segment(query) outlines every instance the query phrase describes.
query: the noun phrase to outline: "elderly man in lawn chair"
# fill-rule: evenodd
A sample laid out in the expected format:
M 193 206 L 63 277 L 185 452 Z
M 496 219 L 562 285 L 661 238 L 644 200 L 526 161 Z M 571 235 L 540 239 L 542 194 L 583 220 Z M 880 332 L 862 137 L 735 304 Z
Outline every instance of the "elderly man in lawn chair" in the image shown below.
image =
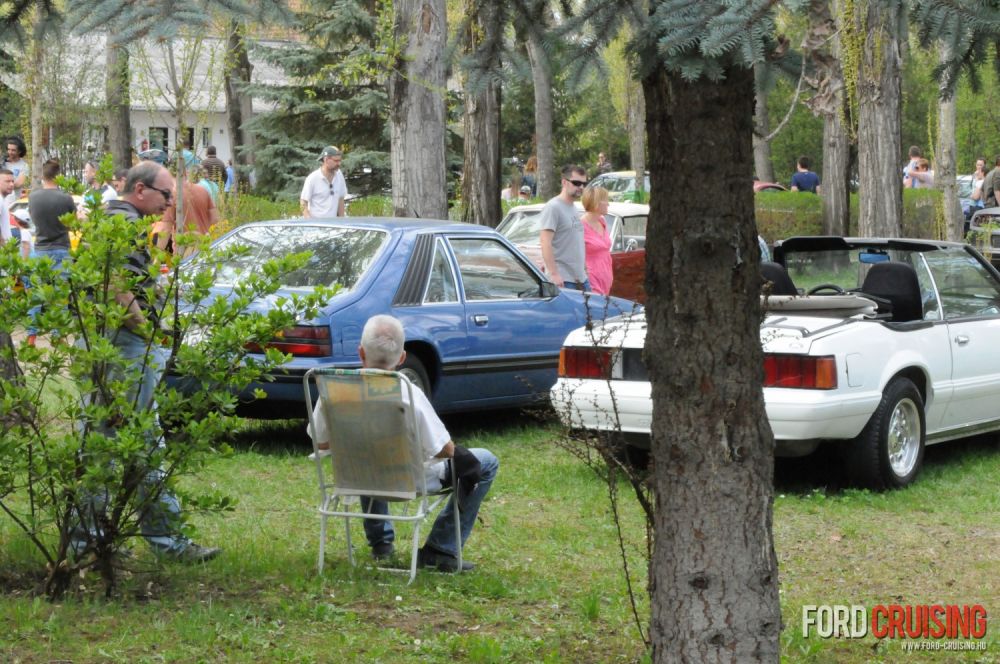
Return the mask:
M 427 491 L 432 492 L 457 477 L 453 495 L 436 519 L 424 545 L 418 552 L 417 565 L 451 573 L 473 569 L 474 564 L 461 559 L 456 547 L 454 504 L 458 499 L 461 540 L 463 547 L 470 534 L 477 517 L 480 505 L 487 494 L 497 473 L 498 459 L 489 451 L 481 448 L 467 449 L 454 445 L 448 432 L 425 395 L 419 388 L 403 391 L 404 403 L 411 393 L 416 436 L 428 461 L 425 466 Z M 389 315 L 377 315 L 368 320 L 363 330 L 359 354 L 364 368 L 393 371 L 405 361 L 404 332 L 400 321 Z M 365 518 L 364 529 L 375 560 L 382 561 L 393 557 L 395 533 L 391 521 Z M 316 401 L 309 432 L 320 455 L 329 454 L 330 435 L 326 418 L 321 415 L 322 401 Z M 388 502 L 361 496 L 361 506 L 365 513 L 388 514 Z

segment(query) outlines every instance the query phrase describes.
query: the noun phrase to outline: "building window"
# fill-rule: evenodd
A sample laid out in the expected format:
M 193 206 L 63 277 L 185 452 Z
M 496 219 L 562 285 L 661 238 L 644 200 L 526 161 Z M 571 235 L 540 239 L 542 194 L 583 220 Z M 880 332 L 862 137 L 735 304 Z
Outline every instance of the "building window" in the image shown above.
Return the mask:
M 207 146 L 211 144 L 211 129 L 207 127 L 203 127 L 201 130 L 201 137 L 200 146 L 203 150 Z
M 149 149 L 158 149 L 167 152 L 169 134 L 167 127 L 149 127 Z

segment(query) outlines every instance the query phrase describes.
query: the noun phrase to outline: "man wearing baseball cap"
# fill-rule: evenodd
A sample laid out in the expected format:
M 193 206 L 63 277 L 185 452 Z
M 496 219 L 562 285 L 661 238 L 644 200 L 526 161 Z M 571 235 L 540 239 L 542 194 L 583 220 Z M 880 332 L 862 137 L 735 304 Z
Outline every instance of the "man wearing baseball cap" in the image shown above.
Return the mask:
M 321 167 L 313 172 L 306 178 L 300 198 L 302 215 L 307 218 L 316 218 L 341 217 L 345 215 L 345 198 L 348 194 L 344 177 L 340 169 L 343 154 L 337 147 L 329 146 L 322 150 L 318 160 L 322 162 Z

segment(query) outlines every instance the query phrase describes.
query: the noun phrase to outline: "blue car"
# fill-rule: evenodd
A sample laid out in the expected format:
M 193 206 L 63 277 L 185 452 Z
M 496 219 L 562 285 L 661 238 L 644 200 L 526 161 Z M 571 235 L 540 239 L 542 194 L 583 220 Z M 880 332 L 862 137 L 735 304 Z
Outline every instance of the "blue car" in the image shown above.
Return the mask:
M 261 222 L 239 227 L 216 241 L 216 247 L 240 244 L 254 248 L 221 268 L 215 285 L 222 293 L 231 289 L 241 276 L 270 258 L 310 250 L 313 256 L 305 267 L 286 276 L 284 288 L 293 293 L 321 285 L 341 287 L 315 319 L 289 330 L 274 346 L 294 356 L 271 381 L 251 386 L 264 390 L 268 398 L 250 403 L 249 394 L 241 414 L 254 417 L 305 417 L 302 377 L 313 366 L 359 367 L 358 347 L 363 326 L 372 315 L 388 313 L 400 319 L 406 332 L 406 362 L 400 370 L 429 395 L 439 413 L 519 406 L 545 399 L 555 381 L 560 348 L 568 332 L 590 321 L 630 313 L 639 306 L 626 300 L 559 289 L 548 280 L 514 246 L 492 228 L 467 224 L 409 219 L 352 219 L 340 220 L 305 219 Z

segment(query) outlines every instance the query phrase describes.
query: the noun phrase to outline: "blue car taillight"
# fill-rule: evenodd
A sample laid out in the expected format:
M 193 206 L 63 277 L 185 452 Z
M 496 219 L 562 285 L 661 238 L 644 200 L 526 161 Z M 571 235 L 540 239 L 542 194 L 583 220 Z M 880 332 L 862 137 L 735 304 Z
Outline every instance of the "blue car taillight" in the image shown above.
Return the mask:
M 265 344 L 248 344 L 247 348 L 252 352 L 263 352 L 265 348 L 273 348 L 296 357 L 326 357 L 332 355 L 332 347 L 329 326 L 296 326 L 285 330 L 274 340 Z

